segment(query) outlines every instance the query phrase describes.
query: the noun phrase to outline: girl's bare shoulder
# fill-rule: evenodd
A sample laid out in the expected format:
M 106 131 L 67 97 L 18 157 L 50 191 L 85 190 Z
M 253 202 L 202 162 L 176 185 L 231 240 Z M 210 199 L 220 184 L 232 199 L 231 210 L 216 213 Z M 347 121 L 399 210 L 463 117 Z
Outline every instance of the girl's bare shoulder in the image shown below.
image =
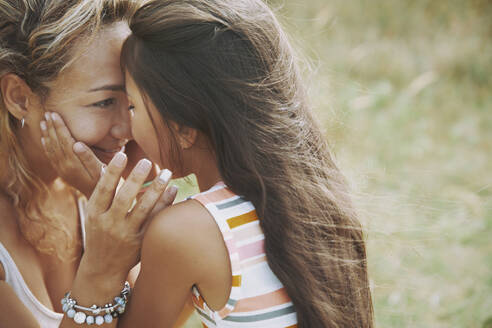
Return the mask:
M 205 239 L 207 236 L 207 232 L 213 232 L 218 229 L 213 218 L 206 208 L 204 207 L 198 202 L 194 200 L 186 200 L 165 209 L 155 215 L 145 235 L 150 235 L 154 237 L 173 237 L 181 240 L 185 240 L 189 242 L 189 238 L 199 235 L 203 236 Z
M 159 213 L 153 218 L 145 234 L 142 250 L 142 266 L 144 266 L 145 256 L 152 261 L 165 261 L 183 266 L 183 270 L 192 270 L 205 274 L 204 270 L 213 270 L 223 266 L 227 258 L 226 248 L 221 233 L 214 219 L 204 206 L 195 200 L 188 200 L 167 208 Z

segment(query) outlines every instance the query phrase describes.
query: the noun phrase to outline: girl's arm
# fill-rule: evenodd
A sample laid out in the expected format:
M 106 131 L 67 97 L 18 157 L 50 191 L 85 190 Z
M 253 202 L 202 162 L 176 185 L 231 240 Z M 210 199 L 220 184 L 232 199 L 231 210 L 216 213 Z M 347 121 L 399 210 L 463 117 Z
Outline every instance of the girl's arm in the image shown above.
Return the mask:
M 187 322 L 194 311 L 194 307 L 193 306 L 191 297 L 189 297 L 183 308 L 174 325 L 173 328 L 179 328 L 183 326 Z
M 46 113 L 45 117 L 45 121 L 40 122 L 42 138 L 41 139 L 45 154 L 60 177 L 67 183 L 81 192 L 89 199 L 100 177 L 104 165 L 94 154 L 88 147 L 74 139 L 61 117 L 58 113 Z
M 120 321 L 118 327 L 122 328 L 137 327 L 154 327 L 171 328 L 176 324 L 185 305 L 190 299 L 192 286 L 196 285 L 210 291 L 216 291 L 208 294 L 209 302 L 213 301 L 221 307 L 226 303 L 231 282 L 230 266 L 225 245 L 217 226 L 206 210 L 194 200 L 172 206 L 159 213 L 153 220 L 146 233 L 142 247 L 141 271 L 134 288 L 132 297 L 127 311 Z

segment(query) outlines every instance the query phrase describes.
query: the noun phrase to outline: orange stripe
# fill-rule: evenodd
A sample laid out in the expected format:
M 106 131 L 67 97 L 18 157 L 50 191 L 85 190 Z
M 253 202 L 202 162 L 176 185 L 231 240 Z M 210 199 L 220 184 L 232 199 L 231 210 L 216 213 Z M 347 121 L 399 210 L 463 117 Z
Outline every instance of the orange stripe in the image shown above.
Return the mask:
M 232 276 L 232 287 L 237 287 L 241 286 L 241 284 L 242 276 L 240 275 L 234 275 L 236 276 Z
M 231 229 L 253 221 L 258 220 L 257 214 L 255 210 L 253 210 L 249 212 L 239 216 L 229 218 L 227 221 L 228 224 Z
M 239 300 L 235 307 L 234 312 L 247 312 L 261 310 L 291 302 L 291 300 L 286 291 L 284 287 L 278 290 L 267 294 L 243 299 Z
M 297 328 L 297 324 L 293 325 L 286 327 L 284 328 Z
M 205 325 L 202 321 L 202 324 L 204 328 L 209 328 Z M 286 327 L 289 328 L 291 327 Z
M 200 194 L 194 197 L 194 198 L 198 200 L 202 203 L 206 205 L 210 203 L 221 201 L 230 198 L 238 196 L 226 188 L 223 188 L 218 190 L 203 194 Z
M 204 309 L 204 300 L 201 296 L 195 297 L 197 296 L 193 296 L 193 301 L 194 305 L 202 309 Z

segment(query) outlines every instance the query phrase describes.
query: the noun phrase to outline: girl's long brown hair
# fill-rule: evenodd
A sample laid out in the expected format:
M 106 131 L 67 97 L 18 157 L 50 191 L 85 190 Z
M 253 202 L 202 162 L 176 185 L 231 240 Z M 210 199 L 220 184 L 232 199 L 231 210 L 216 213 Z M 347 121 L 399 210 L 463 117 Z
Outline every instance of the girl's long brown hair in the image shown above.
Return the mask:
M 223 181 L 236 193 L 253 202 L 257 210 L 265 236 L 266 253 L 270 267 L 285 286 L 295 306 L 300 327 L 373 327 L 372 303 L 368 283 L 365 246 L 361 227 L 349 199 L 343 177 L 331 158 L 327 145 L 311 113 L 290 45 L 271 11 L 259 0 L 154 0 L 142 7 L 131 20 L 130 27 L 133 33 L 123 47 L 122 62 L 148 100 L 152 101 L 165 121 L 171 121 L 200 130 L 210 138 Z

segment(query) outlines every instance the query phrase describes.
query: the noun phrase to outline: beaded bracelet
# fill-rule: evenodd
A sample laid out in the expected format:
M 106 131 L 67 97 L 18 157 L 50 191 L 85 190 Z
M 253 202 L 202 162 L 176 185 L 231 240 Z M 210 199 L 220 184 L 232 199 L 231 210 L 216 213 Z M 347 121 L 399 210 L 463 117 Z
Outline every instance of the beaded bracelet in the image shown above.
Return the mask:
M 85 307 L 77 304 L 77 301 L 70 297 L 71 292 L 67 292 L 61 301 L 63 312 L 66 312 L 67 317 L 72 318 L 78 324 L 86 323 L 90 325 L 94 323 L 101 326 L 104 323 L 111 323 L 113 319 L 124 313 L 131 289 L 129 283 L 125 281 L 125 285 L 120 294 L 114 298 L 115 305 L 110 303 L 103 306 L 92 305 L 91 307 Z M 90 313 L 88 314 L 81 312 L 83 311 Z

